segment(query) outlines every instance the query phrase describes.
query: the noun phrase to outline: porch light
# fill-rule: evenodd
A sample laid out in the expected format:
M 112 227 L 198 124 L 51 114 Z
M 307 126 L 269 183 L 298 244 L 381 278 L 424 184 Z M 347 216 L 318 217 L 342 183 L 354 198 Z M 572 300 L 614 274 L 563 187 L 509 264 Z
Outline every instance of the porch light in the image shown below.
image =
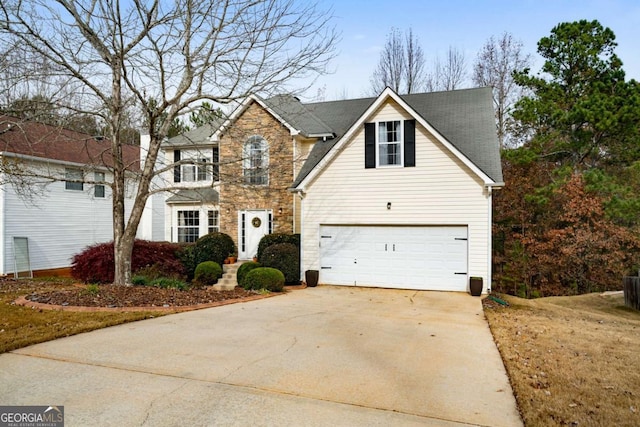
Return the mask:
M 388 202 L 387 205 L 387 210 L 390 210 L 391 208 L 391 204 L 392 206 L 391 202 Z

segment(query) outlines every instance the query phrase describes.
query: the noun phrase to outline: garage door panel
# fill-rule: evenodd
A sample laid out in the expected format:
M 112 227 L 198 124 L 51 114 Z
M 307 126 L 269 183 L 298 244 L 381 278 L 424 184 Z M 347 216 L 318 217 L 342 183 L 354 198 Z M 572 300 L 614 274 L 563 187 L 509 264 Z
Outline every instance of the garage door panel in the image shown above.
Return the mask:
M 376 286 L 398 288 L 467 291 L 467 227 L 425 226 L 334 226 L 321 226 L 321 243 L 320 254 L 322 283 L 364 286 Z

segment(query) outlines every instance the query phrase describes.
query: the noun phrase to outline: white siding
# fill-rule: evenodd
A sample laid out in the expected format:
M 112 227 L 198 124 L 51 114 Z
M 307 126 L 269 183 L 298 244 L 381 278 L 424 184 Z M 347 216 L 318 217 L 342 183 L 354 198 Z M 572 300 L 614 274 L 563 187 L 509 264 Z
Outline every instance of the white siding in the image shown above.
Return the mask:
M 469 276 L 483 276 L 486 283 L 489 272 L 488 258 L 489 216 L 489 196 L 481 180 L 421 126 L 416 125 L 416 167 L 393 167 L 364 169 L 364 128 L 357 132 L 319 176 L 308 186 L 302 209 L 303 221 L 303 270 L 319 268 L 319 229 L 321 224 L 349 224 L 460 225 L 468 226 L 469 237 Z M 403 109 L 393 102 L 387 102 L 369 118 L 369 122 L 387 120 L 412 119 Z M 387 203 L 391 203 L 391 209 L 387 209 Z
M 32 270 L 54 269 L 70 266 L 72 257 L 87 246 L 101 242 L 113 240 L 111 188 L 105 186 L 105 198 L 95 198 L 93 185 L 84 184 L 84 191 L 65 190 L 65 182 L 54 182 L 44 187 L 43 193 L 32 200 L 24 200 L 18 196 L 12 186 L 5 184 L 2 188 L 4 207 L 2 214 L 3 222 L 3 237 L 4 261 L 3 275 L 14 271 L 13 237 L 27 237 L 29 241 L 30 258 Z M 130 214 L 132 203 L 130 198 L 125 203 L 126 216 Z M 127 195 L 135 194 L 130 188 Z M 106 178 L 108 182 L 112 178 L 107 174 Z M 93 179 L 90 174 L 87 179 Z

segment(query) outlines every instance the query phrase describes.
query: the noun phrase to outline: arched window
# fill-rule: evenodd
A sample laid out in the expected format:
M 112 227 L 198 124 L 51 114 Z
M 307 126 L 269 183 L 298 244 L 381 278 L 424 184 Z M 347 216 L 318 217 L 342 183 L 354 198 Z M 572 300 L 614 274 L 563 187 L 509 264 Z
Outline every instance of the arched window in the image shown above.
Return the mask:
M 264 138 L 258 135 L 255 135 L 248 138 L 244 145 L 243 154 L 243 170 L 245 183 L 255 185 L 268 185 L 268 165 L 269 161 L 268 156 L 268 143 Z

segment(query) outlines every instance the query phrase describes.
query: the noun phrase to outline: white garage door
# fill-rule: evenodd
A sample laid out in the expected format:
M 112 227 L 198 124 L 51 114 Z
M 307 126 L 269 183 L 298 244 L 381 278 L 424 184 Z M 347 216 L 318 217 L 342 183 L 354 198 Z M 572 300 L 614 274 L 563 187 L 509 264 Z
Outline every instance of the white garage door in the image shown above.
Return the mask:
M 322 225 L 320 229 L 320 283 L 327 284 L 432 290 L 467 291 L 467 226 L 372 226 Z

